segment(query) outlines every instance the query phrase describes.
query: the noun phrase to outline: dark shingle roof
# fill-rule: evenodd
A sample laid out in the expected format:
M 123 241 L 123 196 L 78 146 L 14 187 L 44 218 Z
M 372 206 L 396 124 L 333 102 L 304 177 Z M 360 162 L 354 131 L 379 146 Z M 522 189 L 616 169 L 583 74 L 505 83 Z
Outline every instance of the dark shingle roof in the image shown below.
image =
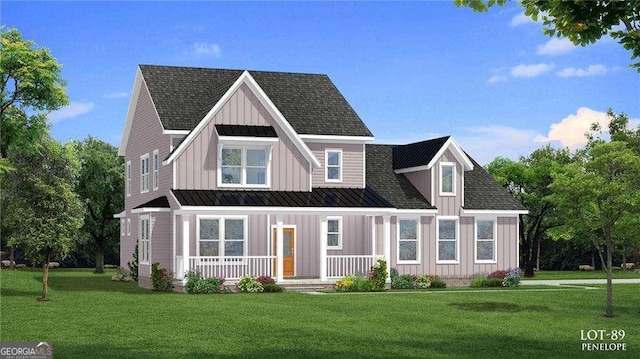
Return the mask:
M 326 75 L 276 72 L 248 71 L 298 134 L 357 136 L 373 136 L 369 130 L 342 95 Z M 192 130 L 244 71 L 232 70 L 167 66 L 139 65 L 163 126 L 167 130 Z
M 170 205 L 167 197 L 166 196 L 162 196 L 140 205 L 134 208 L 134 209 L 147 208 L 170 208 Z
M 398 145 L 393 148 L 393 170 L 408 168 L 422 166 L 429 164 L 434 157 L 450 137 L 451 136 L 446 136 L 438 138 L 404 145 Z
M 480 165 L 467 154 L 474 165 L 474 169 L 470 171 L 466 171 L 464 175 L 464 185 L 465 191 L 464 193 L 465 209 L 492 210 L 526 210 L 526 208 L 509 193 L 504 187 L 500 186 L 490 174 Z
M 277 134 L 275 130 L 272 126 L 258 126 L 236 125 L 215 125 L 216 130 L 220 136 L 236 136 L 259 137 L 277 137 Z
M 361 189 L 351 188 L 315 188 L 310 192 L 284 191 L 245 191 L 223 190 L 172 190 L 179 203 L 186 206 L 254 206 L 277 207 L 321 207 L 352 208 L 356 207 L 377 208 L 394 208 L 391 203 L 370 188 Z
M 396 146 L 390 145 L 374 145 L 366 144 L 366 185 L 373 189 L 400 209 L 435 209 L 411 183 L 403 174 L 395 174 L 392 166 L 393 150 Z

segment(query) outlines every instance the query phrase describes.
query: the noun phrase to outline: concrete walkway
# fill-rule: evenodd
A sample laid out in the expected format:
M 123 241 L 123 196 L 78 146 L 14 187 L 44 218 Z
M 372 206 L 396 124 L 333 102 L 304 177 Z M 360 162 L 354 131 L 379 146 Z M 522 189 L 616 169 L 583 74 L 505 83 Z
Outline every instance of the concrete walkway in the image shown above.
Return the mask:
M 564 285 L 595 284 L 606 284 L 606 279 L 566 279 L 564 280 L 522 280 L 520 285 L 553 285 L 557 286 Z M 613 279 L 613 284 L 640 284 L 640 279 L 636 278 L 627 278 L 623 279 Z

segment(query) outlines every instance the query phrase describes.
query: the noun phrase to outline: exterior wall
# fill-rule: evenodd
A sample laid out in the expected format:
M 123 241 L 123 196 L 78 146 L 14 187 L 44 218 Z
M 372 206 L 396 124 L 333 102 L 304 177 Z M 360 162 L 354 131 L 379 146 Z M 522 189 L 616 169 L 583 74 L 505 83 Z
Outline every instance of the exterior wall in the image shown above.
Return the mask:
M 161 212 L 157 213 L 150 213 L 150 221 L 151 229 L 150 233 L 151 241 L 150 263 L 156 262 L 160 262 L 160 267 L 165 268 L 170 271 L 173 271 L 173 261 L 172 257 L 173 251 L 172 242 L 171 217 L 171 213 L 167 212 Z
M 434 200 L 432 203 L 438 210 L 438 215 L 456 216 L 460 215 L 460 210 L 462 206 L 462 194 L 463 188 L 462 173 L 463 169 L 461 164 L 456 159 L 454 155 L 447 149 L 436 163 L 431 170 L 434 171 Z M 452 162 L 456 164 L 455 187 L 455 196 L 440 196 L 439 192 L 440 180 L 440 162 Z
M 316 143 L 306 143 L 316 157 L 321 162 L 321 167 L 313 169 L 312 174 L 313 187 L 317 187 L 334 188 L 338 187 L 351 188 L 364 188 L 365 185 L 363 172 L 364 168 L 365 148 L 364 144 L 338 144 Z M 325 149 L 342 149 L 342 182 L 325 182 Z
M 413 172 L 409 172 L 404 174 L 405 176 L 422 195 L 432 204 L 431 191 L 431 171 L 433 170 L 425 170 Z
M 278 142 L 273 145 L 271 167 L 271 188 L 258 188 L 256 189 L 270 190 L 309 191 L 309 163 L 291 141 L 247 86 L 243 85 L 238 90 L 194 139 L 180 156 L 175 160 L 176 168 L 176 188 L 185 189 L 217 189 L 217 145 L 218 141 L 215 129 L 215 124 L 257 125 L 273 126 L 279 138 Z

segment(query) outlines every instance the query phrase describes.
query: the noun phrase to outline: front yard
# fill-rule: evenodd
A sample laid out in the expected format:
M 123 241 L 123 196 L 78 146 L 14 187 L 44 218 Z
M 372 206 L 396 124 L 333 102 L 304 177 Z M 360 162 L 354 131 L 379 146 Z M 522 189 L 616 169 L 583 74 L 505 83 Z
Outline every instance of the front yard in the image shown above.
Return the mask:
M 618 317 L 611 319 L 604 318 L 605 290 L 557 289 L 522 290 L 434 291 L 390 294 L 381 293 L 354 295 L 313 295 L 298 293 L 207 295 L 151 292 L 137 287 L 136 283 L 110 282 L 113 272 L 96 276 L 88 270 L 53 270 L 50 279 L 50 302 L 36 302 L 41 287 L 40 272 L 1 270 L 0 341 L 49 341 L 54 343 L 54 355 L 58 358 L 280 358 L 284 357 L 325 358 L 533 358 L 638 357 L 640 350 L 640 285 L 614 285 L 614 309 Z M 626 351 L 590 352 L 582 350 L 581 330 L 625 330 Z M 605 336 L 604 342 L 614 342 Z

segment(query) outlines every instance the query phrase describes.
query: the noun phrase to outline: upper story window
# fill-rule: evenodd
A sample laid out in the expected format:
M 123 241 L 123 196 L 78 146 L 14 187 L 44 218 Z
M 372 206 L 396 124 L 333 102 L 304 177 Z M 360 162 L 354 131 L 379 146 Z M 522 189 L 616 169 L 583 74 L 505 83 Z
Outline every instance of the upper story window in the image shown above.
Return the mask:
M 342 249 L 342 217 L 327 217 L 327 249 Z
M 257 187 L 269 187 L 269 148 L 243 147 L 222 147 L 220 153 L 220 173 L 218 185 L 224 187 L 238 186 Z
M 455 163 L 442 162 L 440 165 L 440 195 L 447 196 L 455 195 L 456 172 L 456 168 Z
M 149 156 L 150 155 L 146 154 L 140 157 L 140 193 L 144 193 L 149 191 Z
M 336 149 L 327 149 L 325 152 L 325 180 L 328 182 L 342 182 L 342 150 Z
M 132 173 L 132 170 L 131 161 L 127 161 L 126 168 L 126 192 L 127 196 L 130 196 L 131 194 Z
M 496 263 L 496 221 L 493 219 L 476 219 L 475 228 L 476 235 L 475 250 L 475 261 L 478 263 Z
M 159 185 L 159 169 L 160 165 L 158 149 L 153 152 L 153 190 L 157 190 Z

